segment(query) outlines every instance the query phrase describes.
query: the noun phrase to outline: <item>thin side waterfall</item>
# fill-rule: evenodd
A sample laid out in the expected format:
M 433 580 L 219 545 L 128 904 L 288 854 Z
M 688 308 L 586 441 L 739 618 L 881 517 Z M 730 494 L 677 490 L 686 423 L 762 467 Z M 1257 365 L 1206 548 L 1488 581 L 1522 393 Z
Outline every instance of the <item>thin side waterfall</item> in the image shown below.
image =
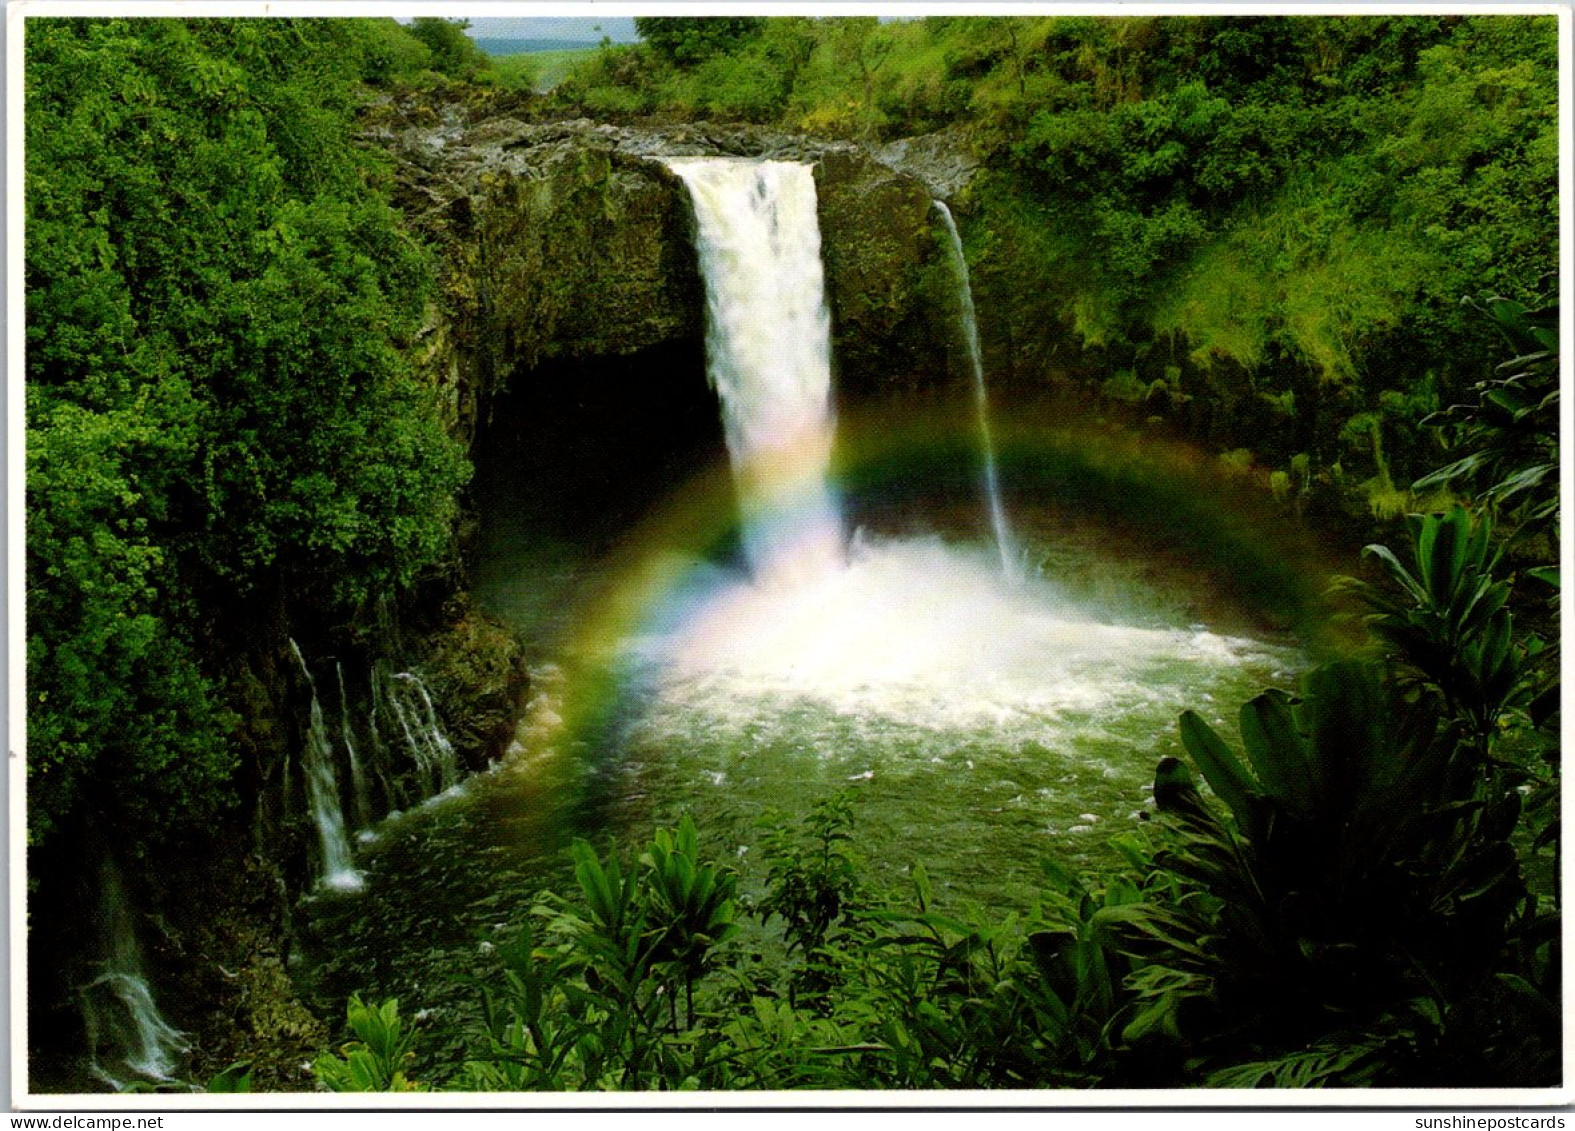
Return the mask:
M 334 766 L 333 750 L 312 675 L 297 644 L 291 639 L 290 644 L 312 691 L 304 769 L 310 810 L 319 833 L 324 886 L 341 891 L 359 891 L 364 885 L 364 879 L 354 866 Z
M 371 689 L 371 705 L 368 715 L 368 730 L 370 734 L 374 765 L 385 796 L 389 805 L 393 807 L 409 803 L 410 799 L 405 791 L 401 789 L 397 778 L 391 778 L 386 768 L 389 764 L 387 744 L 379 728 L 379 720 L 388 709 L 384 703 L 383 684 L 387 677 L 387 664 L 379 660 L 373 664 L 369 672 L 369 685 Z
M 985 491 L 991 524 L 1005 577 L 1014 584 L 1022 580 L 1022 571 L 1002 501 L 989 413 L 988 399 L 968 268 L 959 232 L 949 208 L 941 200 L 934 200 L 932 205 L 940 215 L 948 235 L 948 255 L 958 286 L 962 328 L 972 372 L 980 438 Z
M 95 1075 L 119 1092 L 135 1080 L 170 1082 L 188 1048 L 184 1034 L 169 1025 L 158 1009 L 146 976 L 132 912 L 115 865 L 107 858 L 101 872 L 101 922 L 106 950 L 96 978 L 77 988 Z
M 340 693 L 342 738 L 346 748 L 351 776 L 353 813 L 356 826 L 363 829 L 369 826 L 372 820 L 368 785 L 365 773 L 360 761 L 353 733 L 342 665 L 336 662 L 336 671 Z
M 834 433 L 831 387 L 829 314 L 825 302 L 814 180 L 809 165 L 789 162 L 705 158 L 666 161 L 688 187 L 698 222 L 698 253 L 707 296 L 707 374 L 721 401 L 725 434 L 741 504 L 744 548 L 757 585 L 794 589 L 839 569 L 845 560 L 840 508 L 828 479 Z
M 388 673 L 385 667 L 382 673 L 382 686 L 376 701 L 386 706 L 394 718 L 414 762 L 419 780 L 429 796 L 441 793 L 458 783 L 459 771 L 456 753 L 440 724 L 428 689 L 418 674 L 408 671 Z

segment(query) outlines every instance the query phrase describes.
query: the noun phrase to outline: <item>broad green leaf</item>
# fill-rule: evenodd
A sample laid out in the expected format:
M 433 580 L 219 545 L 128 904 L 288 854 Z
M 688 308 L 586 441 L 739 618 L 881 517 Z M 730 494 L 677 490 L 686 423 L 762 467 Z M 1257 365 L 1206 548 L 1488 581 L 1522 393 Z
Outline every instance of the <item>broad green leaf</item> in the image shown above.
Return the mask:
M 1237 815 L 1238 821 L 1246 819 L 1249 809 L 1249 796 L 1255 784 L 1242 767 L 1225 742 L 1195 712 L 1188 710 L 1181 715 L 1179 725 L 1183 743 L 1216 795 Z
M 1370 544 L 1364 548 L 1363 553 L 1378 558 L 1391 578 L 1407 590 L 1416 601 L 1425 602 L 1430 598 L 1425 583 L 1414 577 L 1388 547 L 1378 544 Z
M 1241 710 L 1240 726 L 1247 755 L 1259 780 L 1270 794 L 1304 819 L 1312 816 L 1313 790 L 1309 760 L 1304 741 L 1295 724 L 1288 695 L 1282 691 L 1270 690 L 1248 702 Z

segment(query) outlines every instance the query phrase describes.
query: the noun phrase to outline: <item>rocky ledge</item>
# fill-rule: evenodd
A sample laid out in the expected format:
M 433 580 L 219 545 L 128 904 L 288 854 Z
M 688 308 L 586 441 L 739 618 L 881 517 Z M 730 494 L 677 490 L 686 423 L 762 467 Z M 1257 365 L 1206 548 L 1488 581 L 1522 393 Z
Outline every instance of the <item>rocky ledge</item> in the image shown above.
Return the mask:
M 543 362 L 623 355 L 703 336 L 704 300 L 693 245 L 693 215 L 682 185 L 661 159 L 686 156 L 731 156 L 801 161 L 814 166 L 840 393 L 849 396 L 918 383 L 923 359 L 944 355 L 946 330 L 933 309 L 925 273 L 942 269 L 931 202 L 937 191 L 922 175 L 945 166 L 923 144 L 881 153 L 853 143 L 825 141 L 758 127 L 704 123 L 613 125 L 582 119 L 542 122 L 429 102 L 386 104 L 367 117 L 365 136 L 395 158 L 395 202 L 440 253 L 442 296 L 431 312 L 416 353 L 445 394 L 450 427 L 470 440 L 491 396 L 524 380 Z M 936 181 L 960 185 L 956 166 Z

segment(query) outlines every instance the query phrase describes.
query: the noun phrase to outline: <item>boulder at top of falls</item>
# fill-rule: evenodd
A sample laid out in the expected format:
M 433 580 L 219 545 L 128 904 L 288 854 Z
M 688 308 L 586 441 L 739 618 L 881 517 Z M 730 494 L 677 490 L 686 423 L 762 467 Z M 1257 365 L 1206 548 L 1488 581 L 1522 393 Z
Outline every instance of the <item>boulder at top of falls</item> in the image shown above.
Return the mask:
M 965 126 L 954 126 L 928 134 L 894 140 L 876 149 L 876 158 L 893 169 L 922 181 L 936 198 L 950 201 L 966 191 L 981 164 L 972 141 L 971 133 Z

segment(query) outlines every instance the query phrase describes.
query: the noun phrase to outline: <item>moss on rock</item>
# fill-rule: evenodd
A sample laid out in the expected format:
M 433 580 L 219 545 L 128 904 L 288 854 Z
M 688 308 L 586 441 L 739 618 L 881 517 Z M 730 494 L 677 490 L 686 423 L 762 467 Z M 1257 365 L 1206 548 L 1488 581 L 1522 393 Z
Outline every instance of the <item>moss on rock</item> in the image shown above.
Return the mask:
M 449 738 L 463 763 L 475 770 L 505 755 L 530 688 L 520 641 L 497 621 L 476 607 L 467 595 L 459 595 L 450 603 L 447 627 L 427 638 L 426 655 L 420 665 L 434 694 Z

